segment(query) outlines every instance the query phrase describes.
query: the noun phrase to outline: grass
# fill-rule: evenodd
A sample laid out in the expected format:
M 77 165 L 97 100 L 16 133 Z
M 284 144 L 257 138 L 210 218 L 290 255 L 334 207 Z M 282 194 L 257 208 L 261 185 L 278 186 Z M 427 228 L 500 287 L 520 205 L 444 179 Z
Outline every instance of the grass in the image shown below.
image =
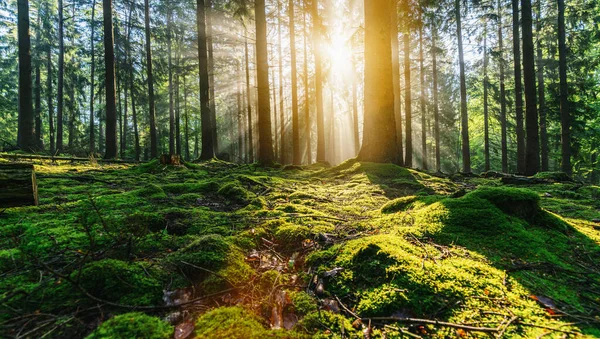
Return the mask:
M 504 329 L 504 337 L 561 336 L 566 330 L 590 337 L 599 336 L 600 288 L 600 233 L 594 220 L 600 219 L 600 188 L 566 181 L 535 185 L 525 189 L 502 186 L 498 179 L 456 177 L 452 180 L 388 164 L 380 165 L 350 160 L 334 168 L 319 165 L 284 170 L 244 166 L 218 161 L 166 168 L 155 161 L 136 166 L 36 163 L 41 206 L 5 209 L 0 216 L 0 300 L 0 337 L 30 331 L 34 337 L 115 337 L 171 337 L 175 326 L 193 323 L 196 336 L 206 338 L 285 338 L 361 336 L 368 324 L 353 318 L 390 317 L 424 318 L 474 326 L 502 328 L 512 316 L 519 317 Z M 487 336 L 483 333 L 431 325 L 372 321 L 372 337 L 402 337 L 402 331 L 429 337 Z M 175 303 L 208 295 L 213 296 L 175 309 L 153 308 L 164 304 L 166 290 L 183 295 Z M 106 303 L 90 299 L 82 289 Z M 127 304 L 130 308 L 117 307 L 109 303 Z M 278 324 L 287 329 L 270 329 Z M 539 177 L 560 178 L 556 174 Z

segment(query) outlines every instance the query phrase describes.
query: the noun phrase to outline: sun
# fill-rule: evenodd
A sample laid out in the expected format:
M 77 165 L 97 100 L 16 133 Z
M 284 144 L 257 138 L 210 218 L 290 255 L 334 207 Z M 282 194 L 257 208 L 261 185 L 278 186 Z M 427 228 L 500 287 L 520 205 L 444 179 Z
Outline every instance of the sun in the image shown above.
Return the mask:
M 346 38 L 340 34 L 334 34 L 329 42 L 326 46 L 326 54 L 331 66 L 332 76 L 334 77 L 351 75 L 353 70 L 352 57 L 352 49 L 348 46 Z

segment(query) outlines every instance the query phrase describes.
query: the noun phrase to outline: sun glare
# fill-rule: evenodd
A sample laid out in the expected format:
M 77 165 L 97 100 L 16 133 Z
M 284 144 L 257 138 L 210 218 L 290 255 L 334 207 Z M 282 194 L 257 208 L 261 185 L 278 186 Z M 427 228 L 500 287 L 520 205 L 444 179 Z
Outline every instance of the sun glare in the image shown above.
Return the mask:
M 352 51 L 348 45 L 346 39 L 340 34 L 335 34 L 327 45 L 326 48 L 327 55 L 331 66 L 332 74 L 331 74 L 334 79 L 340 76 L 347 76 L 351 75 L 352 69 Z

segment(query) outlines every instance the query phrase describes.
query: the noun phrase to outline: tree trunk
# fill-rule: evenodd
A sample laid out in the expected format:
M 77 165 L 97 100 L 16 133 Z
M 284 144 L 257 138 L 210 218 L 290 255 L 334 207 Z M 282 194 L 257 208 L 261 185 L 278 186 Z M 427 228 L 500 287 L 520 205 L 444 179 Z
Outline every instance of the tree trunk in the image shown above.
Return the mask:
M 116 116 L 115 71 L 114 42 L 113 20 L 112 11 L 112 0 L 103 0 L 104 34 L 104 57 L 106 74 L 105 77 L 106 123 L 106 141 L 105 158 L 110 159 L 115 158 L 117 154 Z
M 257 74 L 258 102 L 258 134 L 259 138 L 258 151 L 258 160 L 259 164 L 268 166 L 274 163 L 274 159 L 272 142 L 270 108 L 269 72 L 267 42 L 267 28 L 265 10 L 265 0 L 256 0 L 256 42 Z
M 212 0 L 206 0 L 206 32 L 207 40 L 208 62 L 209 86 L 211 128 L 213 147 L 216 153 L 219 153 L 219 147 L 217 127 L 215 87 L 214 80 L 214 70 L 213 41 L 212 18 Z
M 397 135 L 397 142 L 399 154 L 398 158 L 399 160 L 399 165 L 403 165 L 404 161 L 403 149 L 404 147 L 403 135 L 402 116 L 401 111 L 402 101 L 401 97 L 400 76 L 399 44 L 398 37 L 398 18 L 397 1 L 392 0 L 391 15 L 391 40 L 392 62 L 392 73 L 394 97 L 394 111 Z
M 63 152 L 63 122 L 64 100 L 64 27 L 63 4 L 63 0 L 58 0 L 58 12 L 59 16 L 58 23 L 58 36 L 59 50 L 58 73 L 58 91 L 57 96 L 58 101 L 57 108 L 57 116 L 56 147 L 59 154 Z
M 18 124 L 18 136 L 17 145 L 22 151 L 30 152 L 36 148 L 35 130 L 34 121 L 34 112 L 32 102 L 32 81 L 31 48 L 29 30 L 29 0 L 18 0 L 18 51 L 19 73 L 19 101 Z
M 245 42 L 245 63 L 246 83 L 247 97 L 246 95 L 247 103 L 247 121 L 248 125 L 246 131 L 247 129 L 247 154 L 249 163 L 254 163 L 254 154 L 253 131 L 252 116 L 251 93 L 250 81 L 249 60 L 249 47 L 248 49 L 247 35 L 248 33 L 246 29 L 245 34 L 246 35 Z
M 0 164 L 0 186 L 2 189 L 0 192 L 0 208 L 4 208 L 22 206 L 38 206 L 38 200 L 37 183 L 34 169 L 34 165 L 30 164 L 14 163 L 8 163 L 6 164 Z M 29 4 L 24 5 L 28 7 Z
M 150 128 L 150 151 L 152 159 L 157 158 L 158 154 L 158 144 L 156 128 L 155 107 L 153 76 L 152 58 L 151 41 L 150 18 L 149 0 L 145 0 L 145 29 L 146 51 L 146 64 L 148 87 L 149 116 Z
M 571 157 L 570 116 L 569 108 L 567 75 L 566 44 L 565 19 L 565 7 L 564 0 L 558 0 L 558 19 L 559 63 L 560 93 L 560 104 L 561 132 L 562 158 L 561 167 L 562 171 L 568 174 L 572 174 Z
M 207 46 L 206 23 L 205 4 L 204 0 L 197 0 L 197 23 L 198 41 L 199 79 L 201 113 L 202 133 L 202 149 L 200 157 L 201 160 L 209 160 L 215 158 L 215 151 L 213 141 L 210 106 L 209 85 L 208 62 Z
M 176 154 L 175 151 L 175 118 L 174 113 L 173 82 L 172 59 L 172 40 L 171 33 L 172 10 L 169 4 L 168 6 L 167 13 L 167 21 L 166 25 L 167 33 L 167 39 L 168 79 L 168 84 L 169 106 L 169 154 L 172 155 Z
M 488 99 L 488 63 L 487 40 L 487 26 L 488 28 L 487 17 L 484 23 L 484 44 L 483 51 L 484 55 L 483 68 L 484 77 L 483 82 L 483 89 L 484 111 L 484 159 L 485 157 L 484 171 L 486 172 L 490 171 L 490 161 L 489 128 L 489 122 Z
M 515 85 L 515 106 L 516 126 L 517 148 L 517 173 L 524 174 L 526 161 L 525 154 L 525 140 L 523 124 L 523 108 L 522 87 L 520 42 L 519 21 L 519 0 L 512 0 L 513 38 L 514 69 Z
M 320 50 L 321 46 L 321 25 L 318 6 L 319 2 L 318 0 L 313 0 L 312 12 L 313 30 L 313 45 L 315 68 L 315 92 L 317 121 L 317 162 L 325 162 L 325 141 L 324 118 L 323 110 L 322 75 L 321 52 Z
M 175 80 L 175 132 L 176 150 L 176 154 L 180 155 L 182 154 L 181 139 L 181 122 L 180 87 L 180 74 L 181 52 L 181 46 L 183 43 L 183 39 L 176 39 L 177 43 L 177 50 L 175 70 L 176 71 Z
M 501 153 L 502 173 L 508 173 L 508 155 L 507 128 L 506 105 L 505 73 L 503 38 L 502 15 L 502 5 L 501 0 L 498 0 L 497 4 L 498 10 L 498 38 L 499 60 L 499 70 L 500 92 L 500 104 L 501 108 L 500 113 L 501 135 Z
M 392 9 L 390 1 L 372 1 L 364 0 L 365 14 L 365 116 L 363 142 L 358 158 L 362 161 L 367 161 L 383 163 L 389 162 L 397 163 L 399 154 L 396 140 L 396 127 L 394 113 L 394 100 L 390 35 L 390 13 Z
M 410 53 L 410 31 L 408 26 L 403 34 L 404 55 L 405 97 L 405 119 L 406 149 L 405 153 L 404 166 L 408 167 L 412 167 L 413 148 L 412 139 L 412 107 L 411 76 Z
M 306 0 L 302 3 L 304 4 L 303 13 L 303 40 L 304 74 L 303 81 L 304 79 L 304 96 L 305 106 L 304 104 L 305 126 L 306 149 L 307 157 L 307 164 L 311 165 L 312 161 L 311 136 L 310 102 L 309 99 L 309 86 L 308 63 L 308 55 L 307 48 L 308 50 L 307 36 L 306 13 L 308 11 L 307 4 Z
M 39 7 L 37 13 L 38 15 L 36 29 L 36 55 L 35 70 L 36 74 L 35 83 L 35 142 L 37 150 L 43 150 L 44 146 L 43 144 L 42 133 L 41 105 L 41 73 L 40 66 L 42 58 L 40 44 L 41 46 L 41 11 Z
M 420 69 L 420 86 L 421 84 L 420 93 L 421 122 L 422 131 L 421 135 L 422 151 L 422 169 L 426 171 L 428 170 L 428 163 L 427 140 L 427 128 L 426 109 L 425 86 L 425 73 L 424 64 L 423 41 L 423 27 L 421 24 L 419 27 L 419 47 Z
M 91 70 L 90 79 L 90 95 L 89 128 L 89 153 L 94 155 L 95 149 L 95 138 L 94 115 L 94 106 L 95 72 L 95 40 L 94 42 L 95 34 L 95 18 L 96 0 L 94 0 L 92 4 L 92 9 L 90 26 L 91 34 L 90 44 L 91 50 L 91 61 L 90 66 Z
M 49 34 L 51 30 L 50 25 L 50 20 L 49 15 L 50 9 L 47 3 L 46 4 L 45 11 L 48 16 L 44 21 L 44 30 L 47 34 L 46 57 L 46 65 L 47 81 L 46 98 L 48 110 L 48 119 L 49 135 L 50 151 L 53 156 L 56 150 L 55 145 L 54 120 L 53 95 L 52 64 L 51 51 L 51 47 Z
M 237 111 L 238 115 L 237 119 L 238 141 L 238 158 L 240 162 L 244 159 L 244 146 L 243 142 L 244 138 L 243 131 L 244 131 L 243 114 L 244 111 L 242 99 L 242 88 L 241 79 L 238 79 L 237 84 L 237 92 L 236 96 L 237 102 Z M 241 74 L 241 66 L 239 70 Z
M 355 72 L 352 76 L 352 103 L 353 125 L 353 131 L 354 139 L 355 151 L 356 157 L 359 153 L 361 145 L 359 134 L 358 109 L 357 81 L 358 74 Z M 354 71 L 357 68 L 353 67 Z
M 526 106 L 526 175 L 533 175 L 540 171 L 540 155 L 539 132 L 539 122 L 537 108 L 536 85 L 535 54 L 534 49 L 532 25 L 533 25 L 531 0 L 521 0 L 522 21 L 523 33 L 523 69 Z
M 549 152 L 548 145 L 547 122 L 547 117 L 545 98 L 544 66 L 542 47 L 543 34 L 542 31 L 542 20 L 541 0 L 537 0 L 537 18 L 536 22 L 537 44 L 537 70 L 538 92 L 538 106 L 540 121 L 540 132 L 541 154 L 541 171 L 549 171 Z
M 292 109 L 292 136 L 293 158 L 293 165 L 301 165 L 300 141 L 299 132 L 299 122 L 297 78 L 296 51 L 295 38 L 295 23 L 294 0 L 289 0 L 288 4 L 289 16 L 290 47 L 291 63 Z
M 464 173 L 471 173 L 470 145 L 469 140 L 468 120 L 467 103 L 466 78 L 462 38 L 461 13 L 460 0 L 455 0 L 455 10 L 457 30 L 457 35 L 460 70 L 460 84 L 461 106 L 461 121 L 462 151 L 463 165 L 462 169 Z
M 187 80 L 185 73 L 184 73 L 183 77 L 184 105 L 183 109 L 184 113 L 184 126 L 185 148 L 185 157 L 186 161 L 190 161 L 190 157 L 189 128 L 189 118 L 187 100 L 188 93 L 187 90 L 187 84 L 186 80 Z
M 279 77 L 279 112 L 280 116 L 279 131 L 275 131 L 279 133 L 280 146 L 279 148 L 280 154 L 279 160 L 281 164 L 286 164 L 286 157 L 285 126 L 285 122 L 284 99 L 283 94 L 284 90 L 283 69 L 282 39 L 281 30 L 282 26 L 281 13 L 281 2 L 278 0 L 277 3 L 277 9 L 278 25 L 277 29 L 278 39 L 278 61 L 279 65 L 278 69 Z
M 432 18 L 431 26 L 432 28 L 432 46 L 431 50 L 432 56 L 433 97 L 434 119 L 435 141 L 435 150 L 436 168 L 436 172 L 441 173 L 441 155 L 440 132 L 439 115 L 438 92 L 437 55 L 437 47 L 436 43 L 437 35 L 436 19 Z

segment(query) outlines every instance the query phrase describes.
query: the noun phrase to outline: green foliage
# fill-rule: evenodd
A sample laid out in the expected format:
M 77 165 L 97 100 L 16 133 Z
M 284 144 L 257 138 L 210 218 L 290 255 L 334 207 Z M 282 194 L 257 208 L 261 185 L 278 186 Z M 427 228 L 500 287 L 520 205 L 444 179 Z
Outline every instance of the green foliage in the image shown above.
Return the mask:
M 171 338 L 173 334 L 173 327 L 156 317 L 149 316 L 142 313 L 126 313 L 114 317 L 100 325 L 94 332 L 87 337 L 87 339 L 131 338 L 164 339 Z

